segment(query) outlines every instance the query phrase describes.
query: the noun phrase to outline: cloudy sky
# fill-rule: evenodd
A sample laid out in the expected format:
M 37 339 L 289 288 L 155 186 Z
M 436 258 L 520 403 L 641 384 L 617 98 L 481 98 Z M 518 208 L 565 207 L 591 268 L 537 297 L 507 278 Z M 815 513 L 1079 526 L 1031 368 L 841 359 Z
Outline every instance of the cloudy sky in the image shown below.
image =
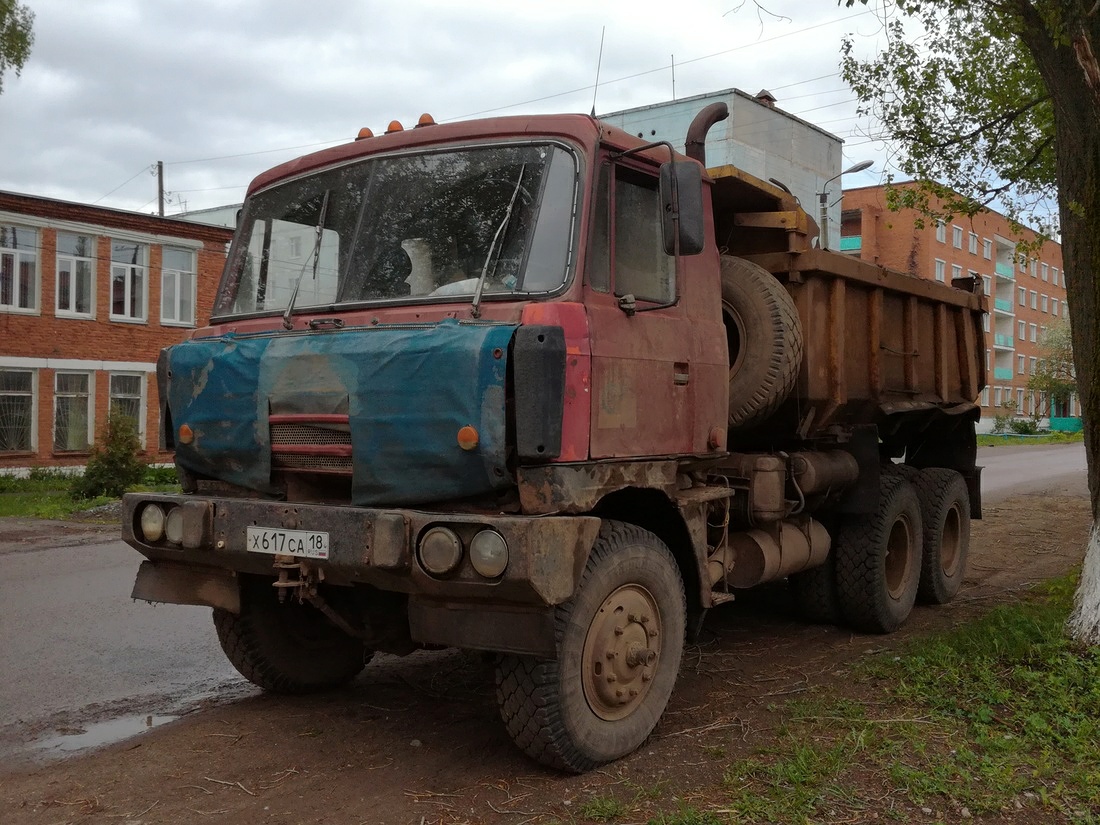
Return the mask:
M 853 33 L 866 54 L 878 46 L 879 21 L 862 6 L 848 11 L 832 0 L 763 0 L 771 14 L 762 14 L 752 0 L 557 0 L 537 3 L 526 0 L 93 0 L 22 0 L 36 13 L 34 48 L 21 76 L 6 75 L 0 102 L 0 189 L 142 211 L 156 210 L 155 161 L 165 163 L 166 214 L 239 202 L 249 181 L 261 171 L 295 156 L 351 139 L 362 125 L 381 132 L 392 118 L 411 125 L 423 111 L 443 122 L 490 114 L 590 111 L 602 29 L 605 33 L 596 108 L 600 113 L 735 87 L 750 93 L 769 88 L 781 107 L 845 139 L 845 164 L 868 158 L 877 160 L 873 169 L 844 179 L 849 187 L 881 180 L 883 147 L 868 138 L 869 123 L 856 121 L 854 97 L 837 74 L 842 35 Z

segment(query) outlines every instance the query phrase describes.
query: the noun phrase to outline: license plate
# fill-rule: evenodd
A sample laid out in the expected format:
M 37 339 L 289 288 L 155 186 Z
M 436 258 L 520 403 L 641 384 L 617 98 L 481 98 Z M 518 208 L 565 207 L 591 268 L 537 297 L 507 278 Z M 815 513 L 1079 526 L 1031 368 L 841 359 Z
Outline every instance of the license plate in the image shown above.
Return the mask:
M 329 532 L 324 532 L 255 527 L 246 527 L 246 549 L 253 553 L 289 555 L 318 559 L 329 559 Z

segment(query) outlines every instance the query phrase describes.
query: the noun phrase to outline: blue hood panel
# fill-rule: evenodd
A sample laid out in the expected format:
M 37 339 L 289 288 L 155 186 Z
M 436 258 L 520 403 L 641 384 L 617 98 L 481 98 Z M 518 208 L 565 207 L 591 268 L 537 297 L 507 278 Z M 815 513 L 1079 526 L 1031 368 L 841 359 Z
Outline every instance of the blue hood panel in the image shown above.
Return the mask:
M 171 348 L 167 354 L 170 373 L 168 399 L 174 428 L 187 424 L 195 434 L 191 444 L 176 444 L 176 462 L 194 472 L 260 491 L 271 492 L 271 448 L 268 418 L 270 413 L 346 413 L 349 418 L 352 447 L 352 497 L 355 504 L 375 506 L 417 505 L 483 494 L 507 486 L 511 479 L 505 463 L 505 382 L 509 343 L 516 326 L 468 324 L 449 321 L 434 325 L 361 327 L 313 333 L 300 332 L 194 339 Z M 457 445 L 457 431 L 466 424 L 476 427 L 480 437 L 478 448 L 466 452 Z

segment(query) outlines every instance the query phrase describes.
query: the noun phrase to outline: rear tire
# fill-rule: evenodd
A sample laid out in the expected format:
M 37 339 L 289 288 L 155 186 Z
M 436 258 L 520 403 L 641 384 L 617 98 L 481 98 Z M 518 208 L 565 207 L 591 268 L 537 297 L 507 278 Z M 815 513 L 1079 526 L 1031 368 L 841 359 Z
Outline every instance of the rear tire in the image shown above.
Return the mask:
M 359 640 L 347 635 L 310 604 L 302 604 L 288 596 L 286 603 L 279 604 L 277 592 L 270 579 L 242 577 L 240 615 L 215 607 L 213 617 L 220 644 L 228 659 L 242 676 L 266 691 L 288 694 L 303 694 L 331 688 L 347 683 L 360 673 L 373 653 Z M 338 601 L 332 594 L 328 596 L 330 603 Z
M 889 633 L 897 630 L 909 615 L 915 602 L 920 575 L 923 539 L 920 504 L 912 484 L 900 475 L 883 473 L 881 477 L 879 503 L 876 512 L 868 516 L 852 516 L 841 523 L 833 549 L 836 560 L 837 591 L 842 612 L 846 621 L 857 630 L 874 633 Z
M 958 472 L 941 468 L 929 468 L 919 472 L 913 481 L 920 504 L 924 531 L 923 550 L 918 600 L 930 604 L 946 604 L 956 596 L 961 588 L 965 575 L 970 543 L 970 510 L 969 493 L 964 479 Z
M 784 287 L 766 269 L 740 258 L 724 256 L 720 259 L 723 317 L 726 327 L 730 361 L 729 382 L 730 387 L 729 428 L 746 427 L 761 422 L 775 412 L 793 389 L 802 362 L 803 338 L 800 320 L 793 300 Z
M 677 677 L 685 639 L 686 611 L 684 590 L 678 568 L 666 545 L 655 535 L 634 525 L 604 520 L 574 598 L 556 608 L 557 659 L 549 661 L 529 656 L 503 656 L 496 671 L 497 696 L 502 718 L 512 739 L 528 756 L 549 767 L 571 772 L 584 772 L 633 752 L 649 737 L 665 709 Z

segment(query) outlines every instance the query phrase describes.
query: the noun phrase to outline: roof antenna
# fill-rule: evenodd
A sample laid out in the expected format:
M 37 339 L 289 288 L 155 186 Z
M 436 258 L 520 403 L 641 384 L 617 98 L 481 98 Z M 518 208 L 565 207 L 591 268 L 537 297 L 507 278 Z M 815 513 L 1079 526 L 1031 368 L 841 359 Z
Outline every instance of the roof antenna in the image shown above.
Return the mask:
M 598 90 L 599 78 L 602 61 L 602 55 L 604 44 L 604 38 L 606 30 L 606 25 L 601 30 L 601 40 L 598 59 L 596 77 L 593 95 L 593 100 L 591 112 L 591 117 L 596 118 L 596 97 Z

